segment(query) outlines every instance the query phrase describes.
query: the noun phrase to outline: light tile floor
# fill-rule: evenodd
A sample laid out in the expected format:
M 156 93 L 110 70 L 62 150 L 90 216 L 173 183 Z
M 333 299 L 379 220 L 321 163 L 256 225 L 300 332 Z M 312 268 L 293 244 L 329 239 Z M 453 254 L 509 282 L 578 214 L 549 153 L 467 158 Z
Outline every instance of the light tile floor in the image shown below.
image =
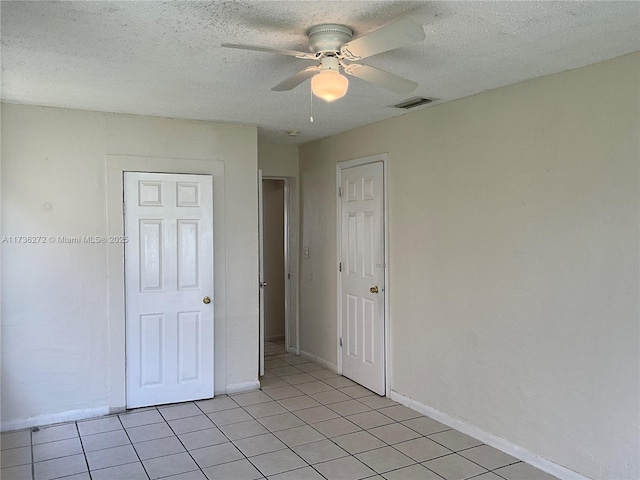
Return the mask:
M 260 390 L 201 401 L 133 410 L 124 414 L 43 427 L 38 431 L 23 430 L 1 434 L 1 479 L 6 480 L 46 480 L 58 478 L 69 480 L 127 480 L 148 479 L 199 480 L 307 479 L 350 480 L 364 479 L 457 480 L 549 480 L 555 478 L 504 453 L 392 401 L 377 395 L 300 357 L 286 353 L 282 345 L 268 343 L 265 348 L 265 371 Z

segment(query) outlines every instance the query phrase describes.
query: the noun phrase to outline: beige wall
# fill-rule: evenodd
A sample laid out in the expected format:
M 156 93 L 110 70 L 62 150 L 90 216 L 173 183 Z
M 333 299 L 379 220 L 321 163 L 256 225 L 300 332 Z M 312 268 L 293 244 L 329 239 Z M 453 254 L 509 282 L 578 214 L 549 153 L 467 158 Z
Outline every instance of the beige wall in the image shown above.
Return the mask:
M 301 349 L 336 364 L 336 162 L 384 152 L 389 152 L 390 308 L 392 390 L 590 478 L 640 478 L 639 427 L 640 376 L 638 286 L 639 246 L 640 54 L 633 54 L 599 64 L 490 91 L 372 125 L 300 147 L 300 176 L 302 188 L 302 245 L 311 247 L 312 257 L 301 261 Z
M 263 189 L 264 261 L 264 279 L 267 284 L 265 291 L 265 340 L 273 340 L 285 336 L 285 270 L 284 241 L 284 180 L 263 180 Z
M 299 173 L 298 160 L 298 147 L 291 145 L 279 145 L 261 142 L 258 145 L 258 168 L 262 169 L 264 176 L 292 177 L 297 178 Z
M 215 391 L 222 394 L 225 390 L 257 387 L 258 318 L 257 289 L 257 130 L 253 127 L 32 106 L 6 104 L 2 105 L 2 235 L 72 236 L 118 234 L 122 228 L 122 175 L 117 169 L 212 173 L 214 185 L 214 225 Z M 10 429 L 102 414 L 124 406 L 124 321 L 122 289 L 123 248 L 117 244 L 65 245 L 48 243 L 35 245 L 2 243 L 2 429 Z

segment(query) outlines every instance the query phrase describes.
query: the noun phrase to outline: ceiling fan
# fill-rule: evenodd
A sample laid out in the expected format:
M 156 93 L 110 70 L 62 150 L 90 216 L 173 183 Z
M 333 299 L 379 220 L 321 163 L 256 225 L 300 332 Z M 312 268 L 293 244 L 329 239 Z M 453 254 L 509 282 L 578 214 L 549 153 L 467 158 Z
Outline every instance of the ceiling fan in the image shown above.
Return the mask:
M 352 40 L 353 32 L 349 27 L 337 24 L 322 24 L 310 28 L 307 34 L 309 39 L 309 52 L 278 49 L 252 45 L 223 43 L 222 47 L 241 49 L 281 54 L 318 62 L 319 64 L 305 68 L 272 88 L 273 91 L 290 91 L 311 77 L 311 90 L 317 96 L 329 102 L 339 99 L 346 94 L 348 87 L 348 79 L 340 73 L 341 69 L 348 75 L 356 77 L 400 94 L 410 93 L 417 87 L 417 83 L 389 72 L 356 62 L 368 57 L 384 52 L 422 41 L 426 36 L 421 26 L 409 20 L 401 20 Z

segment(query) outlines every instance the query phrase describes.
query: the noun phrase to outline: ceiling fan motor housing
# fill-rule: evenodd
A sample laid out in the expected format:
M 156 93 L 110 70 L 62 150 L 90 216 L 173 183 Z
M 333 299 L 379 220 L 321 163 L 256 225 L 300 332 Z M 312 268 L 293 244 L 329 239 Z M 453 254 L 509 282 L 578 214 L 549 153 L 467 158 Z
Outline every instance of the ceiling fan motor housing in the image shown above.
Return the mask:
M 353 33 L 351 29 L 343 25 L 333 24 L 324 24 L 312 27 L 308 32 L 310 52 L 319 53 L 339 52 L 342 45 L 352 39 Z

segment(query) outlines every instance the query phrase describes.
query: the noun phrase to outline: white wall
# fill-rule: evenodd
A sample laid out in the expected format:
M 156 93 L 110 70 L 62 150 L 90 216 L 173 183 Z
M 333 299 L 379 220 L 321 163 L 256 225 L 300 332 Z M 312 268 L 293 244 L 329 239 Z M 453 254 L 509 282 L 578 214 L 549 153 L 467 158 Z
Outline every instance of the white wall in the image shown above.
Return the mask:
M 117 233 L 123 226 L 113 219 L 121 218 L 121 191 L 118 187 L 118 169 L 188 172 L 210 172 L 214 177 L 215 295 L 215 392 L 257 385 L 257 200 L 256 181 L 257 161 L 257 130 L 253 127 L 30 106 L 2 104 L 2 235 L 27 235 L 101 235 Z M 118 279 L 122 279 L 122 249 L 116 245 L 20 245 L 3 243 L 2 248 L 2 395 L 1 416 L 3 430 L 108 412 L 124 407 L 124 307 Z
M 597 479 L 639 479 L 639 436 L 640 367 L 638 291 L 639 240 L 640 54 L 633 54 L 599 64 L 514 85 L 415 112 L 299 147 L 302 202 L 302 245 L 311 247 L 311 259 L 301 260 L 301 348 L 328 361 L 336 363 L 336 219 L 335 162 L 385 152 L 389 153 L 390 307 L 392 390 L 402 395 L 585 476 Z

